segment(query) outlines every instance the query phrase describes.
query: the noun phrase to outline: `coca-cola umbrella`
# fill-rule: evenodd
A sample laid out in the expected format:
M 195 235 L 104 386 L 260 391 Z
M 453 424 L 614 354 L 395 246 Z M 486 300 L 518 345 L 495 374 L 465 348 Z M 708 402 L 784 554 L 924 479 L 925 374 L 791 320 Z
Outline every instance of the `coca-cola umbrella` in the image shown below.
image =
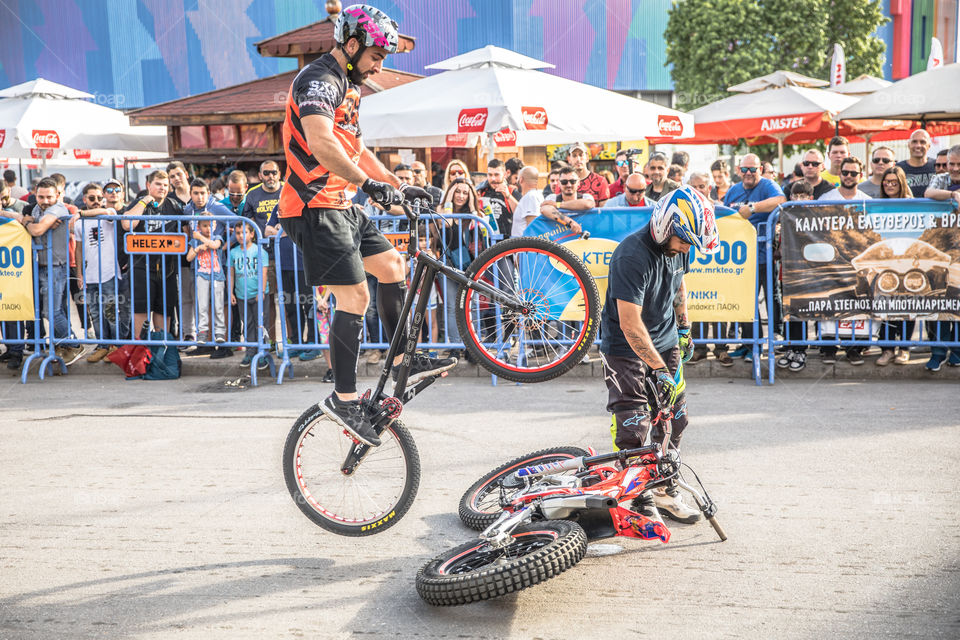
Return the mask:
M 693 133 L 693 119 L 689 114 L 539 71 L 553 66 L 496 46 L 487 46 L 429 66 L 444 72 L 365 97 L 360 110 L 360 126 L 366 146 L 430 147 L 474 145 L 482 138 L 488 145 L 539 146 L 588 140 L 597 142 L 647 138 L 651 136 L 679 136 Z
M 41 78 L 0 90 L 0 157 L 46 159 L 67 156 L 74 150 L 105 149 L 127 156 L 134 156 L 144 152 L 166 153 L 166 132 L 164 127 L 132 127 L 124 112 L 93 102 L 94 96 Z

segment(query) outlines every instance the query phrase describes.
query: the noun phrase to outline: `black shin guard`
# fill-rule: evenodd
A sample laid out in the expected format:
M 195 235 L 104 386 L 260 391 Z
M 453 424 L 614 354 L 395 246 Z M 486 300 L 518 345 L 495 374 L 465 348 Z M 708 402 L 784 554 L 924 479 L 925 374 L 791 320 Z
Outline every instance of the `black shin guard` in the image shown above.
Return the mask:
M 340 310 L 336 310 L 333 315 L 329 337 L 331 364 L 334 373 L 335 391 L 342 394 L 356 393 L 357 368 L 363 327 L 363 316 L 354 314 Z
M 377 296 L 377 310 L 381 321 L 387 334 L 387 340 L 391 342 L 395 332 L 399 329 L 404 333 L 401 337 L 400 348 L 403 352 L 406 326 L 400 326 L 402 320 L 401 315 L 403 303 L 407 289 L 406 282 L 402 281 L 397 283 L 378 283 Z

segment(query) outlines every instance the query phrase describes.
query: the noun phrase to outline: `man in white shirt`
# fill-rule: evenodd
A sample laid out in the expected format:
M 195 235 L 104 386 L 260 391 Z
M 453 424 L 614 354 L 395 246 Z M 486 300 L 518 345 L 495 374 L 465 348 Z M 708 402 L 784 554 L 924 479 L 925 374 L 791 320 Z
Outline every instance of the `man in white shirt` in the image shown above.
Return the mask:
M 859 158 L 852 156 L 848 156 L 842 160 L 840 167 L 840 185 L 820 196 L 819 200 L 860 200 L 873 199 L 869 195 L 858 189 L 858 185 L 861 179 L 863 172 L 863 165 Z
M 540 206 L 544 200 L 544 195 L 538 187 L 539 173 L 535 166 L 525 166 L 519 171 L 517 185 L 522 195 L 514 212 L 511 234 L 514 237 L 522 236 L 526 228 L 534 219 L 540 215 Z

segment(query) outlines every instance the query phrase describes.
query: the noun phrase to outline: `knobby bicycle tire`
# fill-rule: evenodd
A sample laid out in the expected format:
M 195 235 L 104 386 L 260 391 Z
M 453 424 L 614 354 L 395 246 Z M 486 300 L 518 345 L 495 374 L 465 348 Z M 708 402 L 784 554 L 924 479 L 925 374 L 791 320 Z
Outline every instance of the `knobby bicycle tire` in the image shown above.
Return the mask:
M 524 589 L 554 577 L 572 567 L 584 557 L 587 547 L 587 537 L 583 529 L 576 523 L 560 520 L 546 520 L 517 527 L 511 535 L 514 542 L 497 550 L 478 538 L 435 557 L 421 568 L 416 577 L 416 587 L 421 598 L 431 605 L 444 606 L 465 604 L 501 596 Z
M 515 313 L 480 293 L 462 285 L 458 289 L 455 313 L 460 336 L 471 355 L 487 370 L 507 380 L 518 382 L 542 382 L 561 375 L 577 365 L 587 353 L 599 329 L 600 299 L 595 281 L 580 259 L 571 251 L 559 244 L 535 237 L 518 237 L 500 242 L 482 252 L 468 267 L 465 273 L 470 279 L 483 281 L 507 294 L 520 298 L 527 305 L 526 313 Z
M 381 446 L 371 449 L 352 475 L 345 475 L 340 468 L 349 450 L 358 444 L 323 413 L 317 405 L 313 405 L 300 416 L 287 436 L 282 455 L 282 464 L 286 485 L 297 506 L 312 522 L 329 531 L 343 536 L 365 536 L 380 532 L 397 523 L 408 511 L 417 493 L 421 472 L 418 450 L 410 433 L 399 420 L 394 420 L 381 434 Z
M 518 469 L 523 467 L 560 461 L 589 455 L 589 452 L 577 447 L 555 447 L 541 450 L 521 456 L 499 466 L 476 481 L 461 497 L 458 511 L 460 519 L 469 528 L 482 531 L 495 521 L 502 511 L 499 505 L 499 486 L 501 481 Z

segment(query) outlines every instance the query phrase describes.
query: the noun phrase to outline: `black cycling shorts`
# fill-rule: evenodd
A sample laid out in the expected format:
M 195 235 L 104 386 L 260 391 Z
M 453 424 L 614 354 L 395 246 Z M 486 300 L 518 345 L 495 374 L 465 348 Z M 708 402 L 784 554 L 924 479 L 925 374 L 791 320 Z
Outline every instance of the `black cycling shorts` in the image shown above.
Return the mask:
M 393 246 L 357 205 L 346 209 L 304 208 L 301 216 L 280 218 L 283 228 L 302 253 L 305 276 L 308 286 L 335 285 L 352 285 L 365 282 L 366 278 L 362 258 L 392 250 Z

